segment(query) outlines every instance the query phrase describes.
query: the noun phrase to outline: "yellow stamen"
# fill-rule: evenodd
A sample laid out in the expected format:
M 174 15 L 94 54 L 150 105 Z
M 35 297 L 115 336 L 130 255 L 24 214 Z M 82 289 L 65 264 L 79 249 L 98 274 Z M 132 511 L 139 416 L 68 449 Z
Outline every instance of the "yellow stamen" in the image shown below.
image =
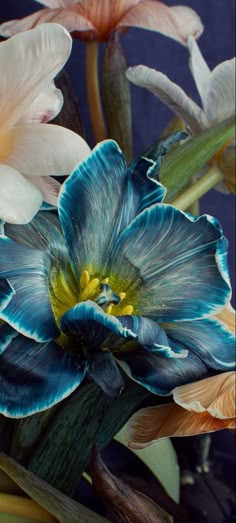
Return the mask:
M 80 296 L 80 300 L 83 301 L 87 300 L 88 299 L 93 299 L 94 296 L 96 292 L 96 290 L 99 284 L 99 279 L 97 278 L 93 278 L 86 286 L 82 291 Z
M 125 299 L 126 295 L 126 293 L 124 292 L 120 292 L 119 295 L 121 301 Z
M 128 305 L 124 307 L 120 310 L 119 315 L 132 315 L 134 308 L 132 305 Z
M 80 285 L 83 290 L 86 286 L 87 286 L 90 281 L 90 276 L 88 271 L 86 270 L 85 270 L 81 273 L 80 280 Z
M 113 308 L 113 304 L 110 304 L 105 310 L 105 311 L 107 314 L 111 314 L 112 308 Z
M 104 278 L 101 282 L 101 283 L 108 284 L 109 282 L 109 278 Z

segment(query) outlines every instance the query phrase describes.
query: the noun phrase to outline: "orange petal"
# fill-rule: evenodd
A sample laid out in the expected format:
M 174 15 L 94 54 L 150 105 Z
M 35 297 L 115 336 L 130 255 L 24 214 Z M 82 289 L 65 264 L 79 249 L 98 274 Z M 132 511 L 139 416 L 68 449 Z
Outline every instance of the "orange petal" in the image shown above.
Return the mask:
M 207 412 L 199 414 L 187 411 L 178 405 L 174 404 L 155 406 L 142 409 L 131 417 L 127 425 L 127 435 L 128 443 L 131 448 L 141 449 L 149 445 L 155 440 L 166 437 L 189 436 L 216 431 L 222 429 L 235 427 L 235 420 L 214 418 Z
M 224 308 L 220 313 L 216 315 L 217 320 L 218 319 L 226 325 L 229 329 L 229 330 L 235 334 L 235 311 L 230 304 Z
M 148 0 L 144 0 L 128 11 L 126 13 L 120 20 L 118 27 L 139 27 L 145 29 L 152 30 L 161 33 L 182 43 L 182 44 L 186 44 L 189 36 L 199 37 L 203 30 L 203 26 L 199 17 L 194 10 L 184 6 L 169 7 L 158 1 Z
M 174 401 L 187 410 L 199 413 L 207 412 L 213 416 L 221 419 L 234 418 L 235 416 L 235 372 L 225 372 L 197 382 L 179 387 L 173 390 L 173 395 Z

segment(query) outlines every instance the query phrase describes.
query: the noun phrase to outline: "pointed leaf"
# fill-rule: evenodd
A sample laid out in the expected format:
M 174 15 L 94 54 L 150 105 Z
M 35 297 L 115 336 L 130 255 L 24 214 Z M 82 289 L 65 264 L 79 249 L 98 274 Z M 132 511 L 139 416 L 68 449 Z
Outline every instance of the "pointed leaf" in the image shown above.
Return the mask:
M 132 158 L 132 140 L 131 111 L 130 84 L 125 75 L 125 71 L 127 70 L 127 66 L 123 51 L 116 34 L 106 46 L 103 59 L 102 82 L 102 96 L 108 127 L 108 134 L 109 138 L 113 138 L 119 145 L 128 160 Z
M 36 476 L 20 465 L 11 458 L 1 452 L 0 457 L 0 469 L 4 471 L 28 496 L 57 519 L 59 523 L 108 523 L 106 519 L 94 513 L 87 508 L 64 495 L 45 482 L 41 480 Z
M 235 125 L 234 118 L 230 118 L 204 131 L 195 137 L 188 140 L 182 145 L 174 150 L 169 152 L 164 161 L 161 167 L 160 174 L 160 180 L 167 189 L 167 193 L 166 202 L 171 202 L 191 180 L 194 174 L 200 171 L 222 146 L 235 135 Z

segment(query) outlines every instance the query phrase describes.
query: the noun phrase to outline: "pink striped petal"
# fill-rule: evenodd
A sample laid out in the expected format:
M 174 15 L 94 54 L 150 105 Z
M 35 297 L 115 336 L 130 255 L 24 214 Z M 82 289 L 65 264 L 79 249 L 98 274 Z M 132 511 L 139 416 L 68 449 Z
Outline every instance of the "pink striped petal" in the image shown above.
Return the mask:
M 118 24 L 118 27 L 138 27 L 158 32 L 176 40 L 185 45 L 187 44 L 188 37 L 191 35 L 196 38 L 200 36 L 203 30 L 203 26 L 199 17 L 195 11 L 185 6 L 168 7 L 161 2 L 154 0 L 145 0 L 126 12 Z

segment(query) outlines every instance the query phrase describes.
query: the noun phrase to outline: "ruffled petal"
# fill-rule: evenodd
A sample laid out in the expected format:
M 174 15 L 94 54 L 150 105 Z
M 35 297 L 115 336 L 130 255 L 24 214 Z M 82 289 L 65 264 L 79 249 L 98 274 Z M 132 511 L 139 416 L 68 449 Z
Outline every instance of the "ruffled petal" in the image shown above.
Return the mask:
M 14 337 L 18 336 L 18 332 L 13 329 L 10 325 L 5 322 L 1 320 L 0 321 L 0 355 L 2 354 L 9 345 Z M 0 289 L 1 287 L 1 279 L 0 281 Z
M 199 93 L 201 98 L 204 110 L 206 110 L 206 103 L 205 105 L 207 91 L 211 77 L 211 71 L 208 66 L 202 55 L 197 43 L 193 37 L 189 37 L 188 42 L 188 47 L 190 54 L 190 68 L 196 84 Z
M 129 80 L 137 86 L 144 87 L 160 98 L 161 101 L 171 109 L 178 117 L 184 121 L 193 134 L 199 133 L 203 127 L 207 125 L 206 117 L 200 107 L 186 95 L 184 91 L 176 84 L 170 80 L 167 76 L 160 72 L 142 65 L 128 68 L 126 75 Z
M 44 90 L 24 112 L 24 114 L 17 123 L 21 125 L 34 122 L 45 123 L 56 117 L 60 111 L 62 107 L 63 103 L 63 96 L 61 91 L 55 85 L 52 81 L 49 86 L 46 88 Z
M 199 17 L 195 11 L 185 6 L 169 7 L 158 1 L 148 0 L 144 0 L 126 12 L 119 22 L 118 27 L 138 27 L 154 31 L 161 33 L 182 43 L 182 44 L 186 44 L 187 38 L 191 35 L 198 37 L 200 36 L 203 30 L 203 26 Z
M 0 310 L 4 309 L 6 307 L 14 293 L 14 290 L 11 285 L 7 280 L 1 278 L 0 281 Z M 0 327 L 1 325 L 1 319 L 0 321 Z
M 233 429 L 235 426 L 235 420 L 229 419 L 224 420 L 215 418 L 211 416 L 206 412 L 201 414 L 197 414 L 193 412 L 189 412 L 175 404 L 169 404 L 167 405 L 155 406 L 142 409 L 133 415 L 128 422 L 126 431 L 129 447 L 139 449 L 144 448 L 149 445 L 155 440 L 166 437 L 189 436 L 217 431 L 222 429 L 229 428 Z
M 178 347 L 182 349 L 184 348 L 190 352 L 201 358 L 208 368 L 224 371 L 235 369 L 235 338 L 229 330 L 224 327 L 225 326 L 218 321 L 211 318 L 186 322 L 183 321 L 169 324 L 164 324 L 163 327 L 169 339 L 169 343 L 172 348 Z
M 59 193 L 61 188 L 61 183 L 59 182 L 55 179 L 51 177 L 47 176 L 33 176 L 35 177 L 25 175 L 25 178 L 32 184 L 38 188 L 41 194 L 44 201 L 56 207 L 57 206 L 58 198 Z
M 212 416 L 222 419 L 235 418 L 236 383 L 235 380 L 236 372 L 225 372 L 218 375 L 187 385 L 173 389 L 173 397 L 175 402 L 185 409 L 199 413 L 206 412 L 206 411 Z
M 216 315 L 217 320 L 218 320 L 223 323 L 225 327 L 229 329 L 229 331 L 233 333 L 235 335 L 236 322 L 235 319 L 235 311 L 231 305 L 229 304 L 220 312 Z
M 68 58 L 71 50 L 71 37 L 64 28 L 56 24 L 45 24 L 34 29 L 15 36 L 7 41 L 1 43 L 0 50 L 0 67 L 1 71 L 0 88 L 0 124 L 9 126 L 13 125 L 23 117 L 25 112 L 27 113 L 29 108 L 49 84 L 61 69 Z
M 169 395 L 174 388 L 209 376 L 209 370 L 202 360 L 196 355 L 189 351 L 187 357 L 181 358 L 166 358 L 166 354 L 162 355 L 157 352 L 148 352 L 143 349 L 132 351 L 132 347 L 130 351 L 126 350 L 116 354 L 117 361 L 130 378 L 137 382 L 154 394 L 163 395 Z
M 13 36 L 20 32 L 26 31 L 35 27 L 41 24 L 50 23 L 60 24 L 61 25 L 70 32 L 78 31 L 96 33 L 95 29 L 91 22 L 85 17 L 82 14 L 78 13 L 78 9 L 72 7 L 68 9 L 59 7 L 52 9 L 48 8 L 42 9 L 22 19 L 7 21 L 0 25 L 0 34 L 5 37 Z
M 50 212 L 39 212 L 31 222 L 25 225 L 20 225 L 16 226 L 8 224 L 5 225 L 5 235 L 15 242 L 27 247 L 38 249 L 49 252 L 51 258 L 53 258 L 59 262 L 60 257 L 62 259 L 62 263 L 66 264 L 66 258 L 67 258 L 65 245 L 58 216 Z
M 78 135 L 71 130 L 55 125 L 49 124 L 47 125 L 34 123 L 32 124 L 17 126 L 12 129 L 12 139 L 14 144 L 14 148 L 7 158 L 7 163 L 23 174 L 34 176 L 49 176 L 51 175 L 62 176 L 70 174 L 77 164 L 87 158 L 90 153 L 90 149 L 86 142 Z
M 8 279 L 15 292 L 10 301 L 1 313 L 1 318 L 6 321 L 19 332 L 28 337 L 31 337 L 38 341 L 48 341 L 58 336 L 59 332 L 56 325 L 49 298 L 48 281 L 48 277 L 49 259 L 44 252 L 37 249 L 31 249 L 16 243 L 6 237 L 0 236 L 0 277 Z
M 136 215 L 144 208 L 150 204 L 161 200 L 165 192 L 161 184 L 151 179 L 151 172 L 154 165 L 151 160 L 141 159 L 134 163 L 127 173 L 127 166 L 124 156 L 115 142 L 108 140 L 96 146 L 92 153 L 84 163 L 79 165 L 63 185 L 58 202 L 60 218 L 74 271 L 78 277 L 78 271 L 85 270 L 102 273 L 106 270 L 105 265 L 111 251 L 112 247 L 118 236 Z
M 236 101 L 235 94 L 236 90 L 235 81 L 236 69 L 235 71 L 236 58 L 228 60 L 220 64 L 212 71 L 210 80 L 206 94 L 205 111 L 208 121 L 213 124 L 229 117 L 235 114 Z
M 111 274 L 116 274 L 123 283 L 122 291 L 126 292 L 132 283 L 134 287 L 133 294 L 128 297 L 134 309 L 134 314 L 153 317 L 160 321 L 180 321 L 201 318 L 216 312 L 230 299 L 231 293 L 226 261 L 227 249 L 227 243 L 222 233 L 219 223 L 214 219 L 205 215 L 196 219 L 188 216 L 170 205 L 159 205 L 151 206 L 140 214 L 121 235 L 114 247 L 109 265 Z
M 73 360 L 69 354 L 53 342 L 42 344 L 19 335 L 12 340 L 10 344 L 0 357 L 0 412 L 4 415 L 10 417 L 24 417 L 48 409 L 68 396 L 76 389 L 83 379 L 86 371 L 86 365 L 83 361 L 79 364 Z
M 95 302 L 89 301 L 79 303 L 74 307 L 69 310 L 62 316 L 61 323 L 61 329 L 66 334 L 73 334 L 74 338 L 73 344 L 80 343 L 80 340 L 86 340 L 82 343 L 90 350 L 114 347 L 124 342 L 124 339 L 136 339 L 137 335 L 130 329 L 122 325 L 118 318 L 105 313 Z
M 43 200 L 41 192 L 34 184 L 27 180 L 16 170 L 9 166 L 0 163 L 0 183 L 1 187 L 0 194 L 0 218 L 7 223 L 20 224 L 24 224 L 29 222 L 39 210 Z

